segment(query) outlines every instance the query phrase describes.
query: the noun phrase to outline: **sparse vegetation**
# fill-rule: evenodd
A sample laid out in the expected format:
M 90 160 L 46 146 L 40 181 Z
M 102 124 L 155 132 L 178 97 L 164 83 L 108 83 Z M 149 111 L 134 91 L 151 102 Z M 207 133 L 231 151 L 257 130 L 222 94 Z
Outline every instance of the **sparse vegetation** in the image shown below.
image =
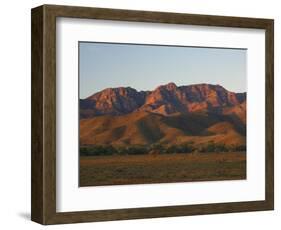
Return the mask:
M 246 179 L 246 156 L 245 152 L 228 152 L 226 153 L 213 153 L 175 154 L 167 154 L 129 155 L 122 155 L 120 156 L 116 155 L 100 157 L 90 156 L 84 156 L 80 158 L 80 186 L 112 185 L 121 184 L 163 183 L 172 182 L 223 180 Z
M 194 152 L 209 153 L 211 152 L 214 153 L 235 152 L 246 151 L 246 145 L 234 145 L 228 146 L 224 144 L 220 144 L 212 142 L 204 145 L 196 146 L 191 142 L 188 142 L 184 144 L 174 145 L 164 145 L 157 143 L 150 145 L 134 145 L 122 146 L 102 145 L 98 145 L 84 146 L 80 148 L 80 156 L 99 156 L 122 155 L 134 155 L 157 154 L 169 154 L 184 153 L 186 154 Z

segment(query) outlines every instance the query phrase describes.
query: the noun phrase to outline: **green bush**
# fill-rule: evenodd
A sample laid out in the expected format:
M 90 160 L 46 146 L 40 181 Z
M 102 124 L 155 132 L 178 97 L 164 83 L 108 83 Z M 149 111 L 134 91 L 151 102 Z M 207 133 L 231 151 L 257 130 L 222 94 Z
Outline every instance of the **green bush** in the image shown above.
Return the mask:
M 224 144 L 218 144 L 211 142 L 209 143 L 205 146 L 201 147 L 199 151 L 202 152 L 228 152 L 230 149 Z
M 129 155 L 137 155 L 146 154 L 148 153 L 148 149 L 144 146 L 130 146 L 126 148 L 126 153 Z
M 191 144 L 187 143 L 187 144 L 176 145 L 172 145 L 167 148 L 165 152 L 166 153 L 190 153 L 194 151 L 195 149 Z

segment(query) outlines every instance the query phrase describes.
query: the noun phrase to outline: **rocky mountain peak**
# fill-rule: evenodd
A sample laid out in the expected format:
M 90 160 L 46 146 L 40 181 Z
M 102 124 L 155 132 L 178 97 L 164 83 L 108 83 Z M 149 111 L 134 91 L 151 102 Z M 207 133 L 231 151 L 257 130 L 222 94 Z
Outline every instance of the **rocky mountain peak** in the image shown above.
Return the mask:
M 81 118 L 86 117 L 91 117 L 101 115 L 122 115 L 137 111 L 143 111 L 157 113 L 164 115 L 168 115 L 176 113 L 187 113 L 205 111 L 220 111 L 225 107 L 230 107 L 238 105 L 246 101 L 246 93 L 238 93 L 230 92 L 220 85 L 204 84 L 198 84 L 182 86 L 177 86 L 174 82 L 169 83 L 158 87 L 152 91 L 138 91 L 130 87 L 126 87 L 108 88 L 96 93 L 85 99 L 80 100 L 80 114 Z

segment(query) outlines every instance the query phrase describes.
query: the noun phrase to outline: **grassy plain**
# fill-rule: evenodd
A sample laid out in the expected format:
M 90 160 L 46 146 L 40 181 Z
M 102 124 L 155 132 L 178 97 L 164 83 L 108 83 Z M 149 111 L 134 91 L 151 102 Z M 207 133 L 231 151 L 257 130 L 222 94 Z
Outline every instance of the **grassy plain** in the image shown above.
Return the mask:
M 80 156 L 79 181 L 79 186 L 95 186 L 110 185 L 133 184 L 163 183 L 178 182 L 203 181 L 226 180 L 233 180 L 246 179 L 246 152 L 228 152 L 224 153 L 200 153 L 178 154 L 156 154 L 115 156 Z

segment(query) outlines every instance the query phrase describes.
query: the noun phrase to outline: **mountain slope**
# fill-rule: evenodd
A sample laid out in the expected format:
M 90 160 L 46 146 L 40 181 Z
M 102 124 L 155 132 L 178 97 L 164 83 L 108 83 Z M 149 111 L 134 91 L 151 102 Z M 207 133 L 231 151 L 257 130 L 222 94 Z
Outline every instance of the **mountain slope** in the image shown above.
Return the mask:
M 172 116 L 166 116 L 149 112 L 138 111 L 124 116 L 114 116 L 110 115 L 104 116 L 100 116 L 93 118 L 80 120 L 80 141 L 82 145 L 103 145 L 107 144 L 116 145 L 147 145 L 155 143 L 168 144 L 179 144 L 189 142 L 194 142 L 196 144 L 206 143 L 211 141 L 215 143 L 223 143 L 229 145 L 235 144 L 240 145 L 245 144 L 245 134 L 243 130 L 239 129 L 239 125 L 243 127 L 243 123 L 238 124 L 227 115 L 218 116 L 207 114 L 184 114 L 186 115 L 179 114 Z
M 211 142 L 229 145 L 246 145 L 246 93 L 236 93 L 230 92 L 218 85 L 213 85 L 203 84 L 184 86 L 177 86 L 173 83 L 157 87 L 154 91 L 138 91 L 129 87 L 123 87 L 111 89 L 106 89 L 80 101 L 80 145 L 150 145 L 155 143 L 159 143 L 164 145 L 179 144 L 190 142 L 197 146 Z

